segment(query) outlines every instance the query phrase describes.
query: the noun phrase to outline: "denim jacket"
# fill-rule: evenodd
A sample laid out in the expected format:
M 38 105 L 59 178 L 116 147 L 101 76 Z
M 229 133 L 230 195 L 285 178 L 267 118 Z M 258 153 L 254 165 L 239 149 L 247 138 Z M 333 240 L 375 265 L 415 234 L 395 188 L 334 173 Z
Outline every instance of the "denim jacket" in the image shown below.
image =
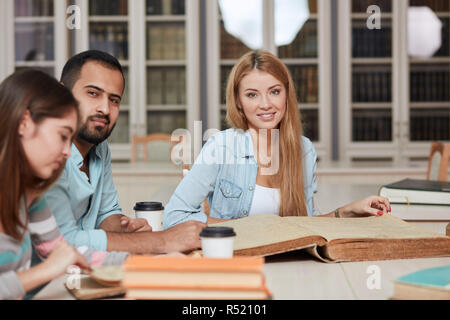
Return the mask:
M 228 129 L 212 136 L 205 144 L 191 169 L 177 187 L 164 211 L 163 226 L 166 229 L 183 222 L 194 220 L 206 223 L 207 215 L 202 210 L 201 205 L 206 197 L 210 205 L 210 216 L 214 218 L 227 219 L 240 218 L 248 216 L 252 203 L 255 188 L 258 165 L 254 155 L 252 139 L 249 131 L 233 129 Z M 313 197 L 317 190 L 316 175 L 316 169 L 317 155 L 311 142 L 307 137 L 302 137 L 304 189 L 307 211 L 309 216 L 316 216 L 317 212 L 313 202 Z

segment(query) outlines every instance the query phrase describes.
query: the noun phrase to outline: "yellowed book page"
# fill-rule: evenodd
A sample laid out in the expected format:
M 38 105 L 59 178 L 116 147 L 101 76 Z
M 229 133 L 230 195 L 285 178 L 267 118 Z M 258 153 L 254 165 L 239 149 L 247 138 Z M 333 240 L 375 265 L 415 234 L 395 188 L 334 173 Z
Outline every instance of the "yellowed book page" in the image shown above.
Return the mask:
M 263 246 L 310 236 L 317 236 L 318 234 L 306 228 L 301 224 L 292 224 L 284 218 L 271 214 L 261 214 L 225 222 L 212 225 L 210 226 L 225 226 L 232 227 L 236 234 L 234 250 L 238 250 Z
M 387 214 L 383 216 L 379 217 L 349 218 L 343 218 L 339 219 L 335 218 L 307 217 L 284 217 L 290 226 L 296 226 L 309 229 L 312 232 L 325 238 L 329 241 L 339 239 L 349 239 L 354 238 L 363 239 L 367 238 L 382 239 L 426 238 L 443 237 L 442 235 L 423 229 Z

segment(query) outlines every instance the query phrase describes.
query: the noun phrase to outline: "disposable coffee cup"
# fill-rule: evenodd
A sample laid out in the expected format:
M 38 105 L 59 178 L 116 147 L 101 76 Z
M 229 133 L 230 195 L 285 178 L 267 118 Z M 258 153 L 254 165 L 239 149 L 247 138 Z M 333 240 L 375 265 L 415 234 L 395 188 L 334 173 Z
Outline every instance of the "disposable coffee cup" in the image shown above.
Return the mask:
M 202 246 L 202 253 L 204 257 L 211 258 L 231 258 L 233 255 L 234 245 L 234 241 L 236 234 L 232 228 L 228 227 L 207 227 L 202 229 L 202 231 L 200 234 Z
M 137 202 L 134 207 L 136 218 L 143 218 L 147 220 L 149 225 L 152 227 L 152 231 L 162 231 L 163 229 L 162 225 L 163 219 L 164 208 L 161 202 Z

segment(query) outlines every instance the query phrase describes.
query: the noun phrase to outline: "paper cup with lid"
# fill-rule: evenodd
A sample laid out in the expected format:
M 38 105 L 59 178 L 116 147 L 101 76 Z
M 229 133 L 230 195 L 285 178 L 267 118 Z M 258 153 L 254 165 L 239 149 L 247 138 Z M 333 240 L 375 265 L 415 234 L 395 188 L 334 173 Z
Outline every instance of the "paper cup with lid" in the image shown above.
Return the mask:
M 136 218 L 143 218 L 147 220 L 149 224 L 152 228 L 152 231 L 163 231 L 162 223 L 163 225 L 163 218 L 164 208 L 161 202 L 137 202 L 134 207 Z
M 228 227 L 207 227 L 202 229 L 202 231 L 200 234 L 202 246 L 202 252 L 204 257 L 211 258 L 231 258 L 233 255 L 234 245 L 234 241 L 236 234 L 232 228 Z

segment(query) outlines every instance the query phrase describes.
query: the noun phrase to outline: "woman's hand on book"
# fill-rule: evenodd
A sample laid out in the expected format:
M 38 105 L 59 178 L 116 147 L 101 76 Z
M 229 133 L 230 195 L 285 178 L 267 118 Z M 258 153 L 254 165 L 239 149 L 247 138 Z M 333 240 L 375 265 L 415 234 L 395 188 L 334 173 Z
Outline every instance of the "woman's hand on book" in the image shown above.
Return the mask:
M 371 196 L 366 198 L 349 204 L 339 209 L 340 216 L 345 218 L 352 217 L 383 216 L 381 215 L 386 214 L 391 211 L 389 200 L 387 198 L 378 196 Z

